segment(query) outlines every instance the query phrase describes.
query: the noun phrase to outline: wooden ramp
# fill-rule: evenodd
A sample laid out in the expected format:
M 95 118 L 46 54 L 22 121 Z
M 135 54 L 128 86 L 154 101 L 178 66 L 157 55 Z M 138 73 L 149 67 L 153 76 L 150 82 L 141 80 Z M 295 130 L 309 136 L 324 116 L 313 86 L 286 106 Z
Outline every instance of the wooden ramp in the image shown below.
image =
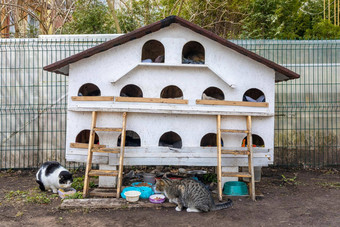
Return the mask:
M 217 115 L 217 176 L 218 184 L 217 182 L 218 190 L 218 199 L 222 202 L 222 177 L 248 177 L 250 180 L 249 185 L 248 183 L 249 194 L 253 201 L 255 201 L 255 180 L 254 176 L 253 155 L 252 131 L 251 120 L 251 116 L 246 116 L 246 122 L 247 128 L 246 130 L 232 129 L 221 129 L 221 115 Z M 248 172 L 222 172 L 222 165 L 221 167 L 222 159 L 222 154 L 244 155 L 248 155 Z M 221 133 L 245 133 L 247 136 L 247 151 L 241 150 L 223 150 L 221 143 Z
M 97 116 L 97 112 L 93 110 L 92 114 L 92 118 L 90 134 L 88 146 L 88 154 L 85 175 L 84 182 L 83 197 L 85 198 L 89 196 L 89 195 L 93 196 L 106 197 L 114 197 L 119 198 L 121 190 L 122 182 L 123 165 L 126 134 L 126 120 L 127 114 L 125 111 L 122 116 L 122 127 L 120 128 L 96 127 Z M 120 155 L 119 164 L 119 170 L 91 170 L 92 164 L 93 154 L 94 152 L 107 153 L 115 153 Z M 89 193 L 89 178 L 92 176 L 113 176 L 111 177 L 117 176 L 117 190 L 115 194 L 108 192 L 95 192 Z M 120 148 L 110 148 L 94 146 L 95 133 L 96 131 L 111 132 L 121 132 L 121 143 Z

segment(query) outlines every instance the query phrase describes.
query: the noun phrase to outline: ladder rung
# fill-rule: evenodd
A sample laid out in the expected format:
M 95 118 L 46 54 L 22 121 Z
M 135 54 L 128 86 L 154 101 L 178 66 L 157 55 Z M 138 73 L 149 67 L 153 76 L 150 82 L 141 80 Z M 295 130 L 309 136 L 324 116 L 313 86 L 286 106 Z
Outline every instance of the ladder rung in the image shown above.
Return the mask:
M 247 150 L 221 150 L 221 154 L 226 154 L 241 155 L 249 155 L 249 151 Z
M 247 172 L 223 172 L 222 175 L 222 177 L 251 177 L 251 174 Z
M 118 171 L 116 170 L 91 170 L 88 175 L 91 176 L 118 176 Z
M 91 196 L 98 197 L 116 197 L 116 193 L 110 192 L 89 192 L 90 197 Z
M 247 133 L 250 131 L 246 130 L 242 130 L 230 129 L 222 129 L 219 131 L 227 133 Z
M 122 130 L 122 128 L 114 128 L 100 127 L 96 127 L 95 126 L 94 131 L 112 131 L 121 132 Z
M 120 153 L 120 148 L 94 148 L 90 151 L 94 152 L 107 153 Z

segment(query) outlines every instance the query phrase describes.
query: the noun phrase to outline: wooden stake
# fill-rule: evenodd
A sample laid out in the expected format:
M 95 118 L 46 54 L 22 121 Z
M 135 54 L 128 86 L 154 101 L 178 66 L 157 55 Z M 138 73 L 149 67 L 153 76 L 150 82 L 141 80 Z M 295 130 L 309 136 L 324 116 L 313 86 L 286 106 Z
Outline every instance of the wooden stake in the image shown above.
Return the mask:
M 247 145 L 249 153 L 248 158 L 248 170 L 251 175 L 250 182 L 249 193 L 253 201 L 255 201 L 256 200 L 255 195 L 255 182 L 254 173 L 253 158 L 253 148 L 252 135 L 251 131 L 252 129 L 251 116 L 247 116 L 247 132 L 248 130 L 247 137 Z
M 126 136 L 126 120 L 127 114 L 125 111 L 123 114 L 123 118 L 121 139 L 121 143 L 120 147 L 121 147 L 120 155 L 119 166 L 118 176 L 117 193 L 117 198 L 121 197 L 120 196 L 122 181 L 123 166 L 124 156 L 124 152 Z
M 87 197 L 89 188 L 89 173 L 91 170 L 92 162 L 92 158 L 93 154 L 91 151 L 93 147 L 95 137 L 95 133 L 94 129 L 96 125 L 97 113 L 98 112 L 93 111 L 92 114 L 92 118 L 90 135 L 89 139 L 88 150 L 87 163 L 86 167 L 84 183 L 83 196 L 85 198 Z
M 221 115 L 217 115 L 217 152 L 217 176 L 218 194 L 218 198 L 221 202 L 222 200 L 222 179 L 221 181 L 222 175 L 221 158 Z

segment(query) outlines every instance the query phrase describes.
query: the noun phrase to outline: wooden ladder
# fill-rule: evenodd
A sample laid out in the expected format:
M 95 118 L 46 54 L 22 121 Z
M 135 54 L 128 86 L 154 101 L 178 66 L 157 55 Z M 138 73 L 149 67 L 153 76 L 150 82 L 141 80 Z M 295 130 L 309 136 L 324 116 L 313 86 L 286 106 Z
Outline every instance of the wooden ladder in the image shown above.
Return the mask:
M 247 129 L 245 130 L 225 129 L 221 129 L 221 115 L 217 115 L 217 167 L 218 189 L 218 195 L 220 202 L 222 199 L 222 177 L 246 177 L 250 179 L 250 181 L 248 184 L 249 194 L 253 201 L 255 201 L 255 180 L 254 176 L 253 155 L 252 132 L 251 120 L 251 116 L 246 116 L 247 125 Z M 248 155 L 248 172 L 222 172 L 221 159 L 222 161 L 222 154 L 244 155 Z M 221 133 L 247 133 L 247 150 L 222 150 L 221 141 Z
M 84 183 L 83 196 L 85 199 L 89 194 L 89 177 L 94 176 L 116 176 L 118 177 L 116 198 L 119 198 L 122 184 L 123 167 L 124 155 L 125 144 L 126 134 L 126 120 L 127 114 L 125 111 L 122 116 L 123 120 L 122 124 L 122 128 L 110 128 L 96 127 L 97 116 L 97 112 L 93 110 L 92 115 L 92 120 L 89 140 L 88 149 L 88 154 L 86 168 Z M 92 164 L 93 154 L 94 152 L 109 153 L 113 153 L 120 154 L 119 167 L 118 171 L 116 170 L 91 170 Z M 121 132 L 121 141 L 120 148 L 106 148 L 94 147 L 95 131 L 116 132 Z M 105 195 L 108 193 L 98 193 L 97 196 L 112 197 L 109 195 Z

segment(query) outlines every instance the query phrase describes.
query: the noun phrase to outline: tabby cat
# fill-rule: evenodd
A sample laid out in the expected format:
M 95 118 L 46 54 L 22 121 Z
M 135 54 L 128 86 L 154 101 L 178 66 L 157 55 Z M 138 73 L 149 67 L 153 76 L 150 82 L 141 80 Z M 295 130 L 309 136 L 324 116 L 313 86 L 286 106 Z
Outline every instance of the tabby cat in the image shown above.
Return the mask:
M 187 208 L 187 212 L 206 212 L 216 210 L 224 209 L 233 206 L 232 200 L 228 199 L 228 201 L 224 203 L 219 204 L 215 204 L 211 194 L 209 190 L 202 183 L 198 181 L 193 179 L 187 178 L 180 180 L 171 180 L 165 176 L 161 179 L 157 180 L 155 187 L 156 191 L 164 193 L 170 202 L 177 204 L 176 211 L 181 211 L 185 207 Z

